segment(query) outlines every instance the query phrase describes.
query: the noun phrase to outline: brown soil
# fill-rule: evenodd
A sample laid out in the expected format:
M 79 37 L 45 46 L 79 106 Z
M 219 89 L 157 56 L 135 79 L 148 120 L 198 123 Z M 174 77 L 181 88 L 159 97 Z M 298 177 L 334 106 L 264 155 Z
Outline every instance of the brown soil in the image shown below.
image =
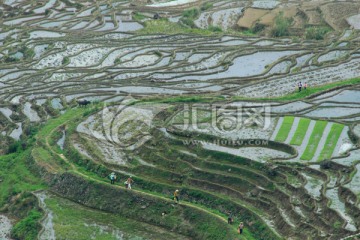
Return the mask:
M 281 8 L 277 8 L 272 10 L 261 18 L 259 23 L 265 25 L 269 26 L 273 25 L 274 22 L 277 15 L 281 12 L 285 13 L 284 14 L 284 17 L 289 18 L 293 18 L 297 15 L 298 11 L 296 6 L 291 6 L 293 7 Z
M 305 11 L 305 13 L 308 19 L 308 24 L 311 25 L 321 25 L 322 21 L 321 13 L 317 10 L 309 10 Z
M 255 23 L 257 21 L 262 17 L 270 12 L 269 10 L 259 9 L 251 8 L 247 8 L 249 9 L 246 9 L 243 15 L 239 20 L 237 24 L 240 28 L 251 28 Z
M 292 18 L 294 19 L 292 28 L 297 29 L 303 29 L 307 25 L 328 25 L 334 29 L 334 30 L 341 31 L 349 26 L 346 20 L 347 17 L 358 14 L 360 10 L 360 3 L 354 2 L 338 2 L 328 3 L 328 1 L 318 1 L 314 2 L 301 2 L 295 5 L 280 5 L 276 8 L 271 10 L 250 8 L 246 9 L 243 15 L 239 20 L 237 24 L 240 28 L 245 28 L 247 29 L 253 27 L 256 22 L 258 22 L 263 25 L 271 27 L 274 23 L 276 17 L 279 12 L 283 12 L 285 17 Z
M 294 21 L 293 22 L 293 26 L 291 27 L 296 28 L 298 28 L 299 29 L 304 28 L 307 18 L 306 20 L 306 15 L 303 10 L 298 10 L 296 15 L 293 17 Z
M 327 24 L 328 24 L 333 28 L 336 30 L 342 30 L 349 27 L 348 23 L 346 22 L 346 18 L 350 16 L 358 14 L 358 13 L 360 9 L 360 5 L 359 3 L 349 2 L 341 2 L 336 3 L 331 3 L 324 5 L 320 7 L 323 14 L 323 17 Z

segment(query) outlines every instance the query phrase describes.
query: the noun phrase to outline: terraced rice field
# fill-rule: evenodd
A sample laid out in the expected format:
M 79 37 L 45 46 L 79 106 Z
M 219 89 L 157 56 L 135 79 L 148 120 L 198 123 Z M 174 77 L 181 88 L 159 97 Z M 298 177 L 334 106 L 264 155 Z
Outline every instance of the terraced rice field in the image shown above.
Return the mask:
M 286 140 L 292 126 L 294 121 L 294 117 L 285 117 L 277 134 L 275 138 L 276 141 L 284 142 Z
M 311 119 L 301 118 L 299 122 L 297 128 L 296 126 L 296 131 L 293 136 L 290 143 L 292 145 L 301 145 L 303 141 L 309 126 Z
M 25 239 L 24 232 L 33 239 L 334 239 L 347 239 L 360 234 L 359 140 L 360 136 L 360 66 L 359 35 L 356 24 L 359 3 L 338 1 L 231 1 L 84 1 L 60 0 L 38 1 L 7 0 L 0 3 L 0 139 L 0 239 Z M 276 38 L 270 36 L 280 9 L 288 9 L 287 14 L 292 17 L 291 36 Z M 321 27 L 331 28 L 323 40 L 318 41 L 296 33 L 310 31 L 306 26 Z M 134 181 L 133 190 L 126 189 L 124 182 L 130 175 Z M 236 226 L 244 221 L 244 234 L 239 238 Z M 115 185 L 110 185 L 108 177 L 111 172 L 117 173 Z M 180 204 L 174 203 L 173 192 L 179 188 Z M 297 84 L 308 82 L 308 89 L 298 92 Z M 227 224 L 227 216 L 232 212 L 234 224 Z M 253 12 L 252 18 L 243 18 Z

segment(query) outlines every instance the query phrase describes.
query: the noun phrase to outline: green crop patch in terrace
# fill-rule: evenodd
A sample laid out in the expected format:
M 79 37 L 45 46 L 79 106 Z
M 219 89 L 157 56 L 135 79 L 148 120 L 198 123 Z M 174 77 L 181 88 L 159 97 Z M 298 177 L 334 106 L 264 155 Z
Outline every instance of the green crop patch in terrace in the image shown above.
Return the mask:
M 336 123 L 334 123 L 331 128 L 330 132 L 326 140 L 326 142 L 323 149 L 322 150 L 318 160 L 322 160 L 331 158 L 339 138 L 344 128 L 344 125 Z
M 231 30 L 224 31 L 220 28 L 215 26 L 210 25 L 207 29 L 196 28 L 193 24 L 193 20 L 190 18 L 181 18 L 186 21 L 182 24 L 171 22 L 167 19 L 152 20 L 144 22 L 144 27 L 136 32 L 142 34 L 190 34 L 208 36 L 221 36 L 225 34 L 229 34 L 237 36 L 249 35 L 253 35 L 246 32 L 242 32 Z
M 183 26 L 177 23 L 173 23 L 169 21 L 166 19 L 161 19 L 157 20 L 154 20 L 145 22 L 145 27 L 142 29 L 138 31 L 138 33 L 143 34 L 157 34 L 161 33 L 168 34 L 179 34 L 183 33 L 188 34 L 212 35 L 217 35 L 220 33 L 216 32 L 215 32 L 205 29 L 192 28 Z
M 309 140 L 308 144 L 304 152 L 301 157 L 302 160 L 310 160 L 313 158 L 319 143 L 322 136 L 325 128 L 327 124 L 327 122 L 323 121 L 317 121 L 314 128 Z
M 276 137 L 275 136 L 275 141 L 284 142 L 288 136 L 289 133 L 294 121 L 294 117 L 290 116 L 285 116 L 282 124 Z
M 306 118 L 301 118 L 299 122 L 298 126 L 294 135 L 290 143 L 291 145 L 295 145 L 299 146 L 301 145 L 303 141 L 309 126 L 311 120 Z

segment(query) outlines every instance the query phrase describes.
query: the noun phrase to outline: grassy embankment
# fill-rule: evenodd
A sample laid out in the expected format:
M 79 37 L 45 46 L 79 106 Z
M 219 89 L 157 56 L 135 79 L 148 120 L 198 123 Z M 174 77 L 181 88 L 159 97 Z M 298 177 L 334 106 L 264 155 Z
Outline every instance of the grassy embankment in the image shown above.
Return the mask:
M 32 195 L 29 196 L 29 192 L 41 189 L 46 189 L 46 186 L 40 178 L 29 169 L 33 167 L 33 163 L 31 160 L 31 148 L 32 144 L 31 139 L 27 141 L 24 140 L 23 144 L 27 143 L 28 145 L 24 150 L 19 143 L 13 144 L 19 146 L 10 154 L 0 156 L 0 211 L 7 213 L 15 217 L 17 221 L 14 226 L 11 233 L 12 238 L 17 239 L 36 239 L 37 234 L 40 229 L 40 224 L 37 222 L 41 219 L 42 215 L 36 205 L 36 201 Z M 14 148 L 11 145 L 10 148 Z
M 50 211 L 52 211 L 54 217 L 53 222 L 54 230 L 58 239 L 88 239 L 91 235 L 94 239 L 109 240 L 114 240 L 116 235 L 121 236 L 121 235 L 126 239 L 135 239 L 139 240 L 144 239 L 157 239 L 161 240 L 170 239 L 181 239 L 184 237 L 155 226 L 143 223 L 114 214 L 104 212 L 82 206 L 68 200 L 51 195 L 45 202 Z
M 346 80 L 333 83 L 316 86 L 311 86 L 305 91 L 297 92 L 295 89 L 294 92 L 280 97 L 258 98 L 246 98 L 239 96 L 233 96 L 226 98 L 222 95 L 211 94 L 200 96 L 195 96 L 187 95 L 172 97 L 155 97 L 143 98 L 142 101 L 147 102 L 170 103 L 179 103 L 190 102 L 188 103 L 197 102 L 217 102 L 225 100 L 228 101 L 236 101 L 241 100 L 248 101 L 246 100 L 253 101 L 265 101 L 263 102 L 270 101 L 268 102 L 275 101 L 279 101 L 284 102 L 305 99 L 314 95 L 320 94 L 322 92 L 327 91 L 331 91 L 332 89 L 336 89 L 340 87 L 344 87 L 352 85 L 360 84 L 360 78 L 355 78 Z

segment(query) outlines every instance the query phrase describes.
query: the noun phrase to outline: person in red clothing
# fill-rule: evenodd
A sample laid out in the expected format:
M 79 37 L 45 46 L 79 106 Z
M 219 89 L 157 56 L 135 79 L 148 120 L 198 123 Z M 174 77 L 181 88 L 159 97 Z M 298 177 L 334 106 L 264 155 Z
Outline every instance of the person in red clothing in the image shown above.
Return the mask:
M 134 181 L 133 180 L 131 177 L 131 176 L 127 179 L 126 184 L 126 188 L 128 189 L 132 189 L 132 187 L 131 187 Z

